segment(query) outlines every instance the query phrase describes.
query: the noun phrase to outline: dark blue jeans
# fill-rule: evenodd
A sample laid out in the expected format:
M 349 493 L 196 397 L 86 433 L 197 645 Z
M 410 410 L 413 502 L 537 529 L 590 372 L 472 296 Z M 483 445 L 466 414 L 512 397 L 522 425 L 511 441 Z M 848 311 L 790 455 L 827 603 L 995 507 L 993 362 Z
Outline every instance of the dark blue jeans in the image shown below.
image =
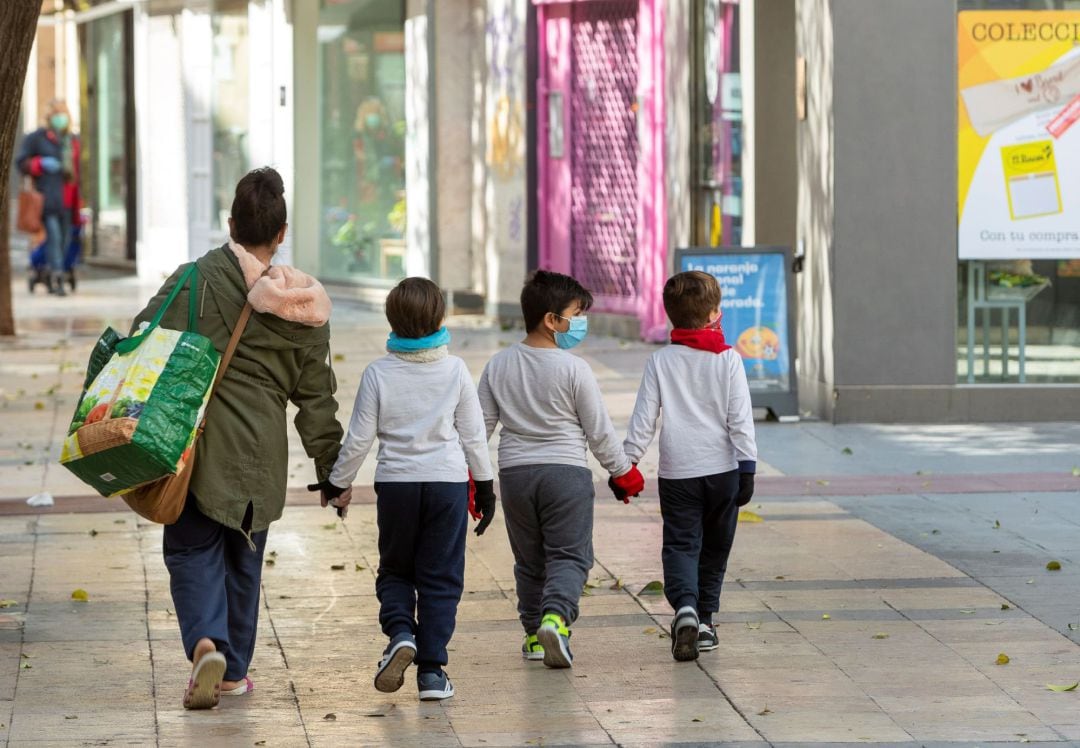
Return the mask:
M 209 518 L 199 511 L 194 495 L 189 495 L 179 521 L 164 527 L 163 547 L 165 563 L 170 575 L 170 587 L 186 654 L 191 660 L 197 643 L 202 638 L 210 638 L 228 662 L 224 680 L 239 680 L 246 676 L 255 648 L 263 557 L 268 531 L 252 533 L 251 538 L 256 547 L 253 551 L 243 534 Z
M 670 605 L 675 609 L 688 605 L 694 606 L 703 619 L 708 620 L 718 611 L 721 589 L 737 525 L 738 509 L 736 502 L 739 486 L 739 472 L 734 471 L 688 479 L 659 479 L 659 494 L 663 526 L 662 558 L 665 594 Z
M 68 213 L 62 214 L 44 214 L 43 219 L 44 227 L 46 231 L 47 251 L 47 257 L 49 268 L 53 273 L 64 273 L 64 260 L 71 233 L 71 219 Z
M 464 589 L 465 543 L 468 520 L 468 484 L 444 482 L 376 482 L 380 562 L 376 582 L 376 593 L 381 605 L 380 622 L 383 632 L 390 638 L 405 632 L 413 633 L 417 643 L 416 663 L 420 670 L 437 670 L 447 663 L 447 646 L 455 630 L 457 608 Z

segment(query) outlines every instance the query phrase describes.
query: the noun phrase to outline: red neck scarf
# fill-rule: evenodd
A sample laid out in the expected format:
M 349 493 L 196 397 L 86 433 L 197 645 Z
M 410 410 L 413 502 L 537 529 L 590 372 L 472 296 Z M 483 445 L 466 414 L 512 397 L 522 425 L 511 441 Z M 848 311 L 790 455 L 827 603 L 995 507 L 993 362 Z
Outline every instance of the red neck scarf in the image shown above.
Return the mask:
M 684 345 L 691 348 L 708 351 L 719 354 L 731 348 L 726 342 L 722 331 L 718 328 L 690 329 L 678 328 L 671 330 L 671 340 L 672 344 Z

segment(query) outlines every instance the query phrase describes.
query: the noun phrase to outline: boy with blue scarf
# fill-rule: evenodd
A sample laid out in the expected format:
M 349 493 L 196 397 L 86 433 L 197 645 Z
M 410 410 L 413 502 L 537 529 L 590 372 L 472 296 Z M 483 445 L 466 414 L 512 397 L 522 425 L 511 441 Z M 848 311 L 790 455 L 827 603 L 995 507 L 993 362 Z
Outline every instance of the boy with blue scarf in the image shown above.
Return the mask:
M 375 480 L 380 561 L 376 582 L 382 630 L 390 639 L 374 679 L 377 690 L 391 693 L 402 686 L 406 669 L 415 661 L 420 700 L 442 700 L 454 695 L 454 687 L 442 668 L 447 662 L 447 646 L 455 627 L 456 611 L 463 591 L 467 521 L 471 510 L 480 519 L 475 533 L 482 534 L 493 519 L 496 501 L 483 416 L 471 377 L 462 359 L 448 355 L 449 332 L 442 325 L 446 309 L 438 286 L 425 278 L 405 278 L 386 297 L 386 315 L 392 329 L 387 345 L 388 354 L 370 363 L 363 375 L 346 437 L 324 493 L 334 497 L 353 482 L 377 435 L 379 442 Z M 475 498 L 470 502 L 469 471 L 475 479 Z
M 526 660 L 543 660 L 548 667 L 565 668 L 572 666 L 569 627 L 579 615 L 579 600 L 593 562 L 592 540 L 594 485 L 586 454 L 587 445 L 627 496 L 637 495 L 644 487 L 643 478 L 624 453 L 602 400 L 598 383 L 586 361 L 567 352 L 583 340 L 588 329 L 585 313 L 592 304 L 592 295 L 572 277 L 539 270 L 526 281 L 520 297 L 527 334 L 524 340 L 496 354 L 486 366 L 478 387 L 488 437 L 502 424 L 499 448 L 499 475 L 506 525 L 513 553 L 519 616 L 526 634 L 521 653 Z

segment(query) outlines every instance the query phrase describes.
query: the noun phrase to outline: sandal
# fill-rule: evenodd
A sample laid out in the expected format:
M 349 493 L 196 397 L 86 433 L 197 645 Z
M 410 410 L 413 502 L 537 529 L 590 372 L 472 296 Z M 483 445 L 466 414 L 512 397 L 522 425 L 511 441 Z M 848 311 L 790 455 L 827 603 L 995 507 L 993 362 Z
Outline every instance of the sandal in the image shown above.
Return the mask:
M 246 675 L 237 686 L 231 689 L 224 689 L 220 690 L 220 696 L 238 696 L 253 692 L 254 690 L 254 684 L 251 678 Z
M 187 709 L 211 709 L 219 704 L 220 684 L 226 670 L 226 659 L 222 653 L 214 651 L 203 655 L 195 666 L 184 697 L 183 706 Z

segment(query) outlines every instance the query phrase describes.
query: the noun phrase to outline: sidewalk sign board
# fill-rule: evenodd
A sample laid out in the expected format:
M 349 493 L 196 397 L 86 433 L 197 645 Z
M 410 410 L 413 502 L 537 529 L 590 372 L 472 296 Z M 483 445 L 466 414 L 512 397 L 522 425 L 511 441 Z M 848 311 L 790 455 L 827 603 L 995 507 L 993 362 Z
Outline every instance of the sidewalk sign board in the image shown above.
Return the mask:
M 721 285 L 722 328 L 728 343 L 742 356 L 754 407 L 769 409 L 779 418 L 798 415 L 797 384 L 794 367 L 795 309 L 791 251 L 789 247 L 767 246 L 740 247 L 686 248 L 675 250 L 675 272 L 699 270 L 714 276 Z

